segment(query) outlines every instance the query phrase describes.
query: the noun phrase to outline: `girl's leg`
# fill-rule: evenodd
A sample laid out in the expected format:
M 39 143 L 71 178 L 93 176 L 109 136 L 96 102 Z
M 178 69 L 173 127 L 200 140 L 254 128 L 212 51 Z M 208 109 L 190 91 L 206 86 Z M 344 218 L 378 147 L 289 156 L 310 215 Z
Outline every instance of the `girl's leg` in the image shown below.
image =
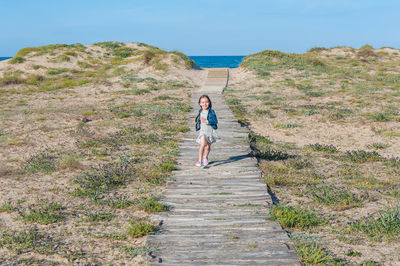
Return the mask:
M 203 152 L 204 154 L 204 149 L 206 145 L 206 143 L 208 143 L 205 138 L 205 136 L 201 136 L 201 142 L 199 150 L 199 159 L 198 161 L 202 162 Z
M 207 142 L 206 146 L 205 147 L 205 151 L 204 158 L 208 160 L 208 156 L 211 150 L 211 143 Z

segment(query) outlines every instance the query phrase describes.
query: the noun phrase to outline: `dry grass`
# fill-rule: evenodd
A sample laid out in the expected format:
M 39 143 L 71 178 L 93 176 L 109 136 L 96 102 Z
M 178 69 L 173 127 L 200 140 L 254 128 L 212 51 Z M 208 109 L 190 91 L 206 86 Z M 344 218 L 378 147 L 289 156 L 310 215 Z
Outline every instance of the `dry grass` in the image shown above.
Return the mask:
M 313 49 L 305 54 L 286 54 L 275 51 L 266 51 L 246 57 L 240 68 L 231 72 L 230 86 L 225 92 L 229 103 L 240 120 L 248 124 L 251 130 L 260 136 L 251 138 L 251 144 L 260 160 L 260 166 L 265 175 L 265 181 L 283 205 L 296 206 L 319 211 L 324 219 L 330 219 L 327 224 L 305 230 L 290 229 L 299 252 L 317 255 L 325 254 L 320 247 L 328 249 L 330 263 L 345 261 L 353 263 L 376 261 L 382 264 L 399 264 L 400 247 L 398 226 L 382 228 L 387 220 L 398 224 L 400 218 L 395 210 L 399 204 L 400 178 L 400 159 L 396 158 L 400 149 L 400 103 L 400 54 L 398 50 L 388 48 L 374 49 L 367 45 L 359 50 L 347 47 Z M 380 221 L 369 227 L 362 222 L 355 222 L 356 218 L 369 222 L 371 218 L 362 218 L 370 215 Z M 379 219 L 383 210 L 390 219 Z M 294 213 L 288 213 L 285 219 L 295 219 Z M 307 250 L 317 244 L 318 248 Z
M 199 85 L 196 71 L 186 69 L 188 64 L 183 56 L 163 51 L 158 48 L 140 44 L 102 43 L 88 46 L 74 45 L 48 46 L 21 50 L 17 56 L 25 58 L 10 64 L 6 61 L 0 62 L 0 174 L 1 178 L 0 209 L 0 262 L 44 264 L 136 264 L 142 262 L 147 250 L 151 251 L 152 247 L 142 247 L 145 240 L 144 233 L 133 237 L 130 231 L 132 219 L 148 217 L 150 213 L 167 209 L 157 201 L 163 190 L 163 185 L 174 168 L 177 154 L 178 143 L 187 130 L 186 123 L 192 87 Z M 150 49 L 153 54 L 153 58 L 144 60 L 143 56 Z

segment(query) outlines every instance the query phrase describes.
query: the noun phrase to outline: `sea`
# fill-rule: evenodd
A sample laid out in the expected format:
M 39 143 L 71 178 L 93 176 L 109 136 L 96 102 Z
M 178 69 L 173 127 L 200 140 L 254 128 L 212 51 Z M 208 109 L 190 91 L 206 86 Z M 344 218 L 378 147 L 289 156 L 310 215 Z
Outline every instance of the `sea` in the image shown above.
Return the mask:
M 189 56 L 189 58 L 193 60 L 199 67 L 206 68 L 237 68 L 240 64 L 245 56 Z
M 242 59 L 246 56 L 189 56 L 199 67 L 206 68 L 237 68 L 242 61 Z M 12 57 L 0 57 L 0 61 L 5 60 L 10 58 Z

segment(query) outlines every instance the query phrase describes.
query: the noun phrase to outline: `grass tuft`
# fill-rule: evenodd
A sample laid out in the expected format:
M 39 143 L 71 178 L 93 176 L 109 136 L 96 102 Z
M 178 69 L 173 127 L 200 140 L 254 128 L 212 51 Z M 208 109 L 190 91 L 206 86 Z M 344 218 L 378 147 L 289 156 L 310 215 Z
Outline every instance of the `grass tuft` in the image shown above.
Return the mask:
M 53 239 L 49 236 L 40 232 L 37 228 L 32 228 L 25 231 L 15 232 L 7 232 L 1 229 L 0 230 L 0 247 L 5 247 L 10 250 L 19 254 L 24 253 L 33 252 L 41 254 L 48 255 L 56 253 L 57 248 L 60 244 Z
M 366 192 L 359 194 L 354 193 L 345 187 L 338 187 L 333 185 L 329 185 L 323 182 L 321 184 L 316 186 L 312 185 L 306 185 L 306 194 L 311 195 L 312 199 L 316 202 L 322 204 L 327 205 L 336 210 L 344 210 L 349 208 L 362 206 L 363 202 L 369 197 L 368 193 Z
M 127 230 L 127 234 L 132 237 L 136 238 L 150 234 L 154 233 L 158 228 L 158 226 L 157 226 L 152 223 L 147 220 L 149 219 L 141 218 L 136 218 L 131 221 L 130 220 L 130 225 Z
M 33 205 L 28 208 L 28 209 L 19 213 L 24 221 L 42 224 L 46 224 L 45 225 L 57 222 L 62 220 L 64 216 L 61 205 L 57 203 L 47 202 L 42 202 L 37 206 Z
M 92 222 L 108 222 L 112 220 L 115 216 L 115 214 L 107 212 L 99 211 L 89 211 L 85 212 L 85 214 L 87 217 L 87 221 Z
M 380 161 L 382 158 L 380 154 L 375 151 L 370 152 L 362 150 L 358 150 L 354 151 L 347 151 L 345 155 L 343 157 L 353 162 L 360 163 L 364 163 L 368 161 L 368 162 L 375 161 Z
M 314 144 L 307 145 L 307 147 L 314 151 L 321 151 L 329 153 L 334 153 L 338 152 L 338 149 L 333 145 L 328 145 L 316 143 Z
M 302 230 L 311 228 L 315 226 L 322 225 L 327 223 L 327 219 L 320 217 L 316 212 L 305 209 L 298 206 L 293 207 L 291 206 L 274 205 L 274 206 L 270 208 L 270 214 L 272 220 L 278 220 L 280 224 L 284 227 L 289 228 L 296 228 Z
M 16 56 L 12 58 L 9 62 L 9 64 L 17 64 L 22 63 L 26 61 L 26 59 L 20 56 Z
M 74 191 L 73 194 L 77 196 L 90 197 L 96 199 L 102 194 L 108 191 L 112 188 L 125 183 L 125 182 L 129 177 L 133 177 L 135 173 L 135 169 L 132 163 L 128 160 L 120 160 L 120 161 L 104 164 L 98 167 L 93 167 L 91 171 L 85 172 L 80 176 L 76 177 L 73 181 L 74 184 L 78 186 Z
M 41 172 L 48 173 L 55 171 L 55 160 L 56 158 L 45 151 L 36 155 L 32 155 L 26 162 L 24 169 L 26 172 L 31 173 Z
M 136 247 L 122 246 L 121 248 L 129 257 L 133 258 L 139 255 L 141 255 L 143 256 L 152 252 L 156 251 L 156 249 L 157 248 L 144 246 Z
M 371 240 L 380 242 L 383 238 L 388 241 L 398 240 L 400 236 L 400 206 L 396 206 L 392 208 L 386 208 L 377 212 L 375 215 L 370 215 L 354 221 L 348 224 L 350 231 L 355 232 L 360 232 L 368 236 Z

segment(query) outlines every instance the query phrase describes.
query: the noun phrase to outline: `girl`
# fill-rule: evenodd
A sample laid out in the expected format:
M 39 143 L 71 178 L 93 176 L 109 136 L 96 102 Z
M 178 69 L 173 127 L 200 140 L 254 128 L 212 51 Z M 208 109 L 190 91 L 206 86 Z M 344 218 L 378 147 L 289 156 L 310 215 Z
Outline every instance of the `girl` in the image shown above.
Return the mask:
M 208 164 L 208 156 L 210 152 L 211 144 L 217 141 L 218 136 L 216 132 L 218 120 L 214 111 L 211 107 L 212 107 L 211 101 L 208 95 L 202 95 L 199 99 L 199 104 L 201 108 L 194 122 L 196 127 L 196 131 L 200 131 L 198 136 L 196 142 L 200 144 L 199 153 L 199 158 L 195 166 L 202 166 L 200 165 L 207 166 Z M 205 150 L 204 159 L 203 157 L 204 149 Z

